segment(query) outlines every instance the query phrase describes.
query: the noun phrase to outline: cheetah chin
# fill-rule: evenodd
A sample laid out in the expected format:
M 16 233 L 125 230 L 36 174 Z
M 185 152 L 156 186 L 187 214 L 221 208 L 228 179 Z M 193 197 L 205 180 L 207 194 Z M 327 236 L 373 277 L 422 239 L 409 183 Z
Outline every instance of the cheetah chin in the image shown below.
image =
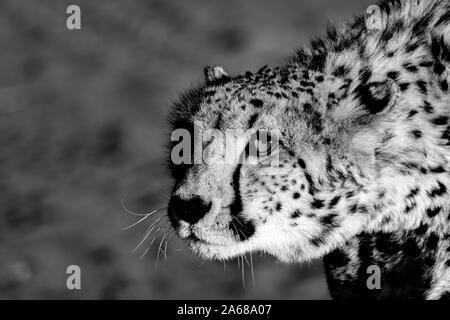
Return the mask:
M 450 70 L 450 2 L 446 0 L 383 0 L 368 20 L 363 15 L 341 27 L 329 27 L 326 38 L 313 41 L 308 49 L 300 49 L 286 65 L 272 68 L 266 67 L 239 75 L 230 75 L 221 67 L 206 67 L 204 84 L 185 93 L 173 106 L 170 118 L 173 131 L 170 143 L 170 168 L 175 182 L 167 213 L 178 235 L 198 254 L 205 258 L 223 260 L 253 252 L 267 253 L 285 262 L 302 262 L 323 257 L 330 292 L 334 298 L 383 299 L 392 298 L 439 299 L 450 298 L 450 95 L 448 86 Z M 367 286 L 368 268 L 375 265 L 381 269 L 381 288 L 371 291 Z

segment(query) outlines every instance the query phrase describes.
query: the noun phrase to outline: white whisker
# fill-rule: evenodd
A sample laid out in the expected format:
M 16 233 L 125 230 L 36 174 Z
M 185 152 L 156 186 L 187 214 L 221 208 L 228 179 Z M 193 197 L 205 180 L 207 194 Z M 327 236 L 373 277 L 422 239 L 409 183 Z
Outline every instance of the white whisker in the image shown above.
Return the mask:
M 250 258 L 251 270 L 251 274 L 254 288 L 256 285 L 254 273 L 254 266 L 252 257 L 252 253 L 250 251 Z
M 143 259 L 146 254 L 150 248 L 150 246 L 148 246 L 144 252 L 139 258 L 139 260 Z
M 244 290 L 248 290 L 246 289 L 245 278 L 245 270 L 244 259 L 245 258 L 241 257 L 242 261 L 242 282 Z
M 128 226 L 121 229 L 122 230 L 127 230 L 135 226 L 146 219 L 151 216 L 151 214 L 157 211 L 158 210 L 155 210 L 151 213 L 150 213 L 142 218 L 140 219 L 136 222 Z
M 158 248 L 156 262 L 155 261 L 155 266 L 157 269 L 159 258 L 160 253 L 162 245 L 162 244 L 166 236 L 165 234 L 164 236 L 163 236 Z
M 242 261 L 245 259 L 246 262 L 249 267 L 250 265 L 248 260 L 245 254 L 244 256 L 243 254 L 242 258 L 243 260 Z
M 198 268 L 202 267 L 206 261 L 204 258 L 202 261 L 198 266 Z
M 121 198 L 121 203 L 124 210 L 128 213 L 135 216 L 146 216 L 150 214 L 152 214 L 158 211 L 166 209 L 167 207 L 158 208 L 147 213 L 137 213 L 132 211 L 126 206 L 123 198 Z
M 165 241 L 164 254 L 164 261 L 168 260 L 167 259 L 167 254 L 168 240 Z
M 132 251 L 132 253 L 134 253 L 148 237 L 151 233 L 154 230 L 155 226 L 150 226 L 145 235 L 141 241 L 139 243 Z

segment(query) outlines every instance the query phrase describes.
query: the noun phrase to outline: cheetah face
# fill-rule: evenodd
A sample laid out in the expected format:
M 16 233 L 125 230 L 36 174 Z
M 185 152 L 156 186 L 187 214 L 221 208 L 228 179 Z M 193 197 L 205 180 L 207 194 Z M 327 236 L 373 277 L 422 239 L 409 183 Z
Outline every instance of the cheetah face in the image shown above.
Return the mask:
M 355 123 L 367 123 L 367 113 L 360 105 L 376 101 L 374 113 L 387 108 L 392 102 L 392 91 L 382 83 L 369 88 L 359 88 L 368 92 L 354 94 L 364 97 L 355 102 L 354 97 L 334 114 L 328 110 L 346 99 L 343 89 L 345 82 L 340 79 L 329 79 L 323 74 L 306 70 L 289 72 L 294 76 L 285 87 L 271 83 L 283 73 L 263 69 L 255 73 L 231 78 L 219 67 L 206 69 L 207 80 L 205 85 L 186 94 L 176 103 L 171 115 L 172 133 L 170 166 L 175 182 L 168 209 L 169 218 L 178 235 L 187 242 L 193 251 L 206 258 L 215 259 L 226 259 L 254 251 L 264 252 L 275 256 L 282 261 L 303 261 L 322 256 L 338 244 L 342 244 L 350 235 L 359 233 L 368 222 L 368 214 L 344 214 L 345 212 L 368 211 L 371 205 L 359 203 L 358 198 L 365 184 L 374 176 L 373 149 L 367 147 L 367 141 L 380 139 L 379 130 L 357 130 Z M 346 108 L 352 108 L 352 115 L 361 117 L 358 121 L 344 117 Z M 229 157 L 230 147 L 235 152 Z M 334 125 L 340 116 L 339 125 Z
M 172 166 L 176 182 L 169 206 L 169 216 L 173 225 L 181 238 L 185 239 L 194 251 L 207 258 L 225 259 L 251 251 L 265 251 L 276 255 L 282 247 L 291 241 L 293 237 L 286 237 L 292 225 L 282 226 L 293 206 L 289 202 L 299 202 L 303 192 L 307 193 L 307 178 L 298 170 L 306 165 L 297 159 L 280 141 L 276 127 L 279 124 L 267 115 L 260 114 L 261 119 L 256 121 L 253 129 L 235 128 L 228 130 L 219 130 L 216 135 L 203 134 L 204 142 L 203 163 L 178 166 Z M 227 141 L 232 141 L 231 145 L 239 156 L 226 159 L 229 150 L 225 151 L 221 135 L 224 131 L 227 132 Z M 195 122 L 203 127 L 205 133 L 205 122 Z

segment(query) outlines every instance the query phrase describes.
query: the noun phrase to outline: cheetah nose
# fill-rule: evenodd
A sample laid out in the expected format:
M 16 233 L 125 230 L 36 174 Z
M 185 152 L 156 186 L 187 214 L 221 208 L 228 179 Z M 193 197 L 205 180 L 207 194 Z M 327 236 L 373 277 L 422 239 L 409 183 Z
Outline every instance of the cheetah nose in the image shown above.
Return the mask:
M 170 218 L 175 222 L 182 220 L 191 224 L 194 224 L 204 217 L 211 208 L 213 202 L 206 202 L 199 197 L 195 196 L 187 200 L 183 199 L 178 196 L 172 196 L 170 203 L 169 214 Z

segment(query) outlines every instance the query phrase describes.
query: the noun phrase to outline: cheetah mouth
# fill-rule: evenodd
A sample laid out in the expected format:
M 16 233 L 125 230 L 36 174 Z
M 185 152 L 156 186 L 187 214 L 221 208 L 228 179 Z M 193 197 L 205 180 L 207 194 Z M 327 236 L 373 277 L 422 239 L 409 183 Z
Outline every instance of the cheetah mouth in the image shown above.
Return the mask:
M 222 246 L 227 246 L 242 242 L 248 241 L 255 233 L 255 226 L 252 222 L 241 219 L 237 217 L 233 217 L 227 226 L 223 226 L 222 228 L 215 228 L 208 224 L 201 224 L 191 225 L 183 222 L 176 225 L 174 228 L 177 234 L 182 240 L 198 244 L 204 244 Z
M 254 234 L 256 230 L 254 222 L 243 218 L 240 214 L 235 211 L 230 210 L 232 206 L 220 207 L 220 202 L 213 204 L 213 209 L 202 219 L 196 223 L 192 224 L 182 220 L 177 221 L 171 220 L 172 226 L 175 230 L 177 234 L 182 240 L 197 244 L 204 244 L 222 246 L 228 246 L 236 243 L 248 241 Z M 229 218 L 229 221 L 219 225 L 217 215 L 224 210 Z
M 178 235 L 194 253 L 206 259 L 213 260 L 227 260 L 248 252 L 250 247 L 249 241 L 240 241 L 231 229 L 227 228 L 213 230 L 204 226 L 202 227 L 189 225 L 180 225 L 176 230 Z
M 198 245 L 219 246 L 225 246 L 224 244 L 216 243 L 203 239 L 198 236 L 193 232 L 188 236 L 189 237 L 182 239 L 188 242 L 189 244 Z
M 204 240 L 194 234 L 185 239 L 190 249 L 196 254 L 206 259 L 213 260 L 228 260 L 247 253 L 247 252 L 251 251 L 248 244 L 234 240 L 230 238 L 228 243 Z
M 200 245 L 221 246 L 226 246 L 231 245 L 236 242 L 236 239 L 229 233 L 224 230 L 210 230 L 209 228 L 194 226 L 181 226 L 176 229 L 177 234 L 182 240 L 186 241 L 190 244 Z
M 247 219 L 242 215 L 242 201 L 237 191 L 234 200 L 231 204 L 222 205 L 222 199 L 214 199 L 211 206 L 206 214 L 199 221 L 184 221 L 187 219 L 175 219 L 175 214 L 169 215 L 172 225 L 180 239 L 182 239 L 194 253 L 208 259 L 217 259 L 221 260 L 235 257 L 247 251 L 249 241 L 255 233 L 256 229 L 255 222 Z M 233 184 L 238 186 L 238 181 Z

